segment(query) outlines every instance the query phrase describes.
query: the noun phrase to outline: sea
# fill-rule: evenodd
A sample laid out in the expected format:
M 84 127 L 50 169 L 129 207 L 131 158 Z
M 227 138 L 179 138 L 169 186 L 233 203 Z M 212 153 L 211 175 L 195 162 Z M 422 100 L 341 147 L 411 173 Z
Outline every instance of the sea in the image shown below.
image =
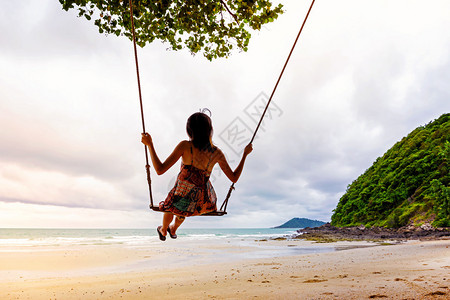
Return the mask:
M 0 228 L 0 251 L 10 248 L 21 247 L 21 248 L 46 247 L 82 246 L 99 245 L 113 245 L 136 246 L 158 243 L 160 242 L 155 229 L 64 229 L 6 228 Z M 248 241 L 257 241 L 280 238 L 287 238 L 296 233 L 296 229 L 272 228 L 248 228 L 208 229 L 198 229 L 181 228 L 177 231 L 178 239 L 188 241 L 209 241 L 214 242 L 235 240 Z
M 236 258 L 261 258 L 335 251 L 336 247 L 328 245 L 314 244 L 306 241 L 302 243 L 297 240 L 293 240 L 292 244 L 277 243 L 277 240 L 289 241 L 296 233 L 298 229 L 286 228 L 223 228 L 219 229 L 181 228 L 177 231 L 178 238 L 174 241 L 167 236 L 167 242 L 160 241 L 155 228 L 149 229 L 62 229 L 0 228 L 0 252 L 34 252 L 61 250 L 74 248 L 103 247 L 116 247 L 140 249 L 153 249 L 163 246 L 167 249 L 177 249 L 178 253 L 184 248 L 194 252 L 199 249 L 212 249 L 211 254 L 224 254 L 232 247 L 250 250 L 231 254 Z

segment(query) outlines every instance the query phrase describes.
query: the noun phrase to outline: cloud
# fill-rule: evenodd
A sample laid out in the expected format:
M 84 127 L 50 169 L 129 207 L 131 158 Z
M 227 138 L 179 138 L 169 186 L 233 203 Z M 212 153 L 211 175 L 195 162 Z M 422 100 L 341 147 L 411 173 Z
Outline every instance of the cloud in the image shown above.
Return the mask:
M 415 128 L 450 110 L 448 83 L 450 79 L 450 35 L 441 29 L 450 27 L 450 3 L 441 0 L 425 4 L 421 1 L 395 2 L 387 1 L 321 1 L 316 3 L 301 38 L 275 94 L 274 102 L 283 113 L 266 121 L 254 143 L 254 147 L 228 206 L 229 215 L 221 218 L 192 218 L 186 226 L 241 227 L 268 227 L 278 225 L 293 217 L 329 220 L 333 210 L 348 185 L 396 142 Z M 47 0 L 38 4 L 30 2 L 12 3 L 5 1 L 0 4 L 0 28 L 2 32 L 0 51 L 0 190 L 0 204 L 17 217 L 19 209 L 24 211 L 22 222 L 2 217 L 0 226 L 28 226 L 27 216 L 41 220 L 40 225 L 45 225 L 44 216 L 57 214 L 70 216 L 67 222 L 61 218 L 48 218 L 48 226 L 89 226 L 89 220 L 97 211 L 115 220 L 122 214 L 127 217 L 117 226 L 136 227 L 158 224 L 161 214 L 149 213 L 144 153 L 140 140 L 141 124 L 134 61 L 131 44 L 127 39 L 100 35 L 92 23 L 62 10 L 58 2 Z M 199 55 L 193 57 L 187 52 L 166 51 L 165 45 L 158 42 L 138 50 L 146 128 L 152 134 L 160 158 L 166 158 L 178 142 L 186 138 L 185 123 L 190 114 L 206 107 L 212 111 L 216 144 L 226 152 L 232 166 L 236 166 L 240 158 L 220 135 L 236 117 L 253 130 L 256 124 L 246 112 L 261 92 L 270 94 L 309 4 L 304 1 L 285 1 L 286 14 L 253 35 L 248 53 L 233 53 L 232 58 L 209 62 Z M 162 176 L 152 175 L 155 204 L 164 199 L 178 172 L 178 165 Z M 228 190 L 229 182 L 216 166 L 213 182 L 221 202 Z M 116 223 L 104 217 L 100 226 L 114 227 Z M 78 221 L 74 213 L 87 222 Z
M 118 209 L 126 210 L 137 208 L 134 197 L 130 194 L 126 188 L 127 182 L 122 182 L 118 185 L 111 181 L 88 175 L 75 176 L 64 173 L 26 167 L 21 167 L 16 164 L 4 163 L 3 161 L 0 166 L 0 179 L 2 183 L 2 193 L 0 197 L 0 201 L 11 203 L 16 202 L 33 204 L 54 205 L 58 205 L 66 207 L 82 207 L 89 208 Z M 129 187 L 134 185 L 128 183 Z
M 4 31 L 1 38 L 2 42 L 2 46 L 0 52 L 7 55 L 19 56 L 26 61 L 34 59 L 47 60 L 62 58 L 66 60 L 69 59 L 79 59 L 91 55 L 98 55 L 105 51 L 114 53 L 113 40 L 105 35 L 99 35 L 96 27 L 84 18 L 79 18 L 74 10 L 66 12 L 62 9 L 62 5 L 51 0 L 44 0 L 39 2 L 1 3 L 3 15 L 0 21 L 0 27 L 9 29 Z
M 65 207 L 49 205 L 42 205 L 18 203 L 7 203 L 0 201 L 0 216 L 3 228 L 147 228 L 155 228 L 160 220 L 148 212 L 143 210 L 135 211 L 125 211 L 115 210 Z

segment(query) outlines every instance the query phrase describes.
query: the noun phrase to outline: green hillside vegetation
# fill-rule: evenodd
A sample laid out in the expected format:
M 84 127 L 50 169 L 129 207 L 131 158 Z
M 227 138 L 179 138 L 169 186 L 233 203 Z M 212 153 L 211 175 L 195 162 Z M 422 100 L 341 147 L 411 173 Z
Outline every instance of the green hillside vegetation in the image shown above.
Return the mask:
M 426 125 L 417 128 L 386 152 L 383 156 L 378 158 L 368 170 L 349 185 L 334 211 L 331 224 L 335 226 L 357 226 L 362 224 L 368 226 L 378 226 L 395 228 L 411 224 L 420 225 L 425 222 L 431 222 L 434 227 L 450 227 L 450 179 L 449 172 L 450 150 L 450 114 L 444 114 L 436 120 Z

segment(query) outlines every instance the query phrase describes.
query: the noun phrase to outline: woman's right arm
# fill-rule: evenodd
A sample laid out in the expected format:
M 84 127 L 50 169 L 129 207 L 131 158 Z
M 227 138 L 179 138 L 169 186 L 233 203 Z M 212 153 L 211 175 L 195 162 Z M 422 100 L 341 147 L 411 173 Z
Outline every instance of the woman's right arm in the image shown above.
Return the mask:
M 161 162 L 157 154 L 153 144 L 151 136 L 147 133 L 142 133 L 142 143 L 148 146 L 153 166 L 157 174 L 160 175 L 164 174 L 169 168 L 173 166 L 178 159 L 182 156 L 186 148 L 186 141 L 183 141 L 178 144 L 173 151 L 164 162 Z
M 234 171 L 231 169 L 226 159 L 224 154 L 221 152 L 218 154 L 220 155 L 218 161 L 220 167 L 224 173 L 233 183 L 237 182 L 242 172 L 245 162 L 247 156 L 252 152 L 253 148 L 252 149 L 252 144 L 249 144 L 245 147 L 243 155 L 238 165 Z

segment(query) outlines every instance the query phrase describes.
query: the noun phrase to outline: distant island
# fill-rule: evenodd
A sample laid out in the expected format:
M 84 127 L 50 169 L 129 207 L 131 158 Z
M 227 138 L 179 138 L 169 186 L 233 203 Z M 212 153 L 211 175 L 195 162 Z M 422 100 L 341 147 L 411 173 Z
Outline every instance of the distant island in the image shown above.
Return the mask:
M 327 223 L 326 222 L 304 218 L 294 218 L 279 226 L 273 227 L 276 228 L 296 228 L 296 229 L 308 227 L 318 227 L 323 225 Z

